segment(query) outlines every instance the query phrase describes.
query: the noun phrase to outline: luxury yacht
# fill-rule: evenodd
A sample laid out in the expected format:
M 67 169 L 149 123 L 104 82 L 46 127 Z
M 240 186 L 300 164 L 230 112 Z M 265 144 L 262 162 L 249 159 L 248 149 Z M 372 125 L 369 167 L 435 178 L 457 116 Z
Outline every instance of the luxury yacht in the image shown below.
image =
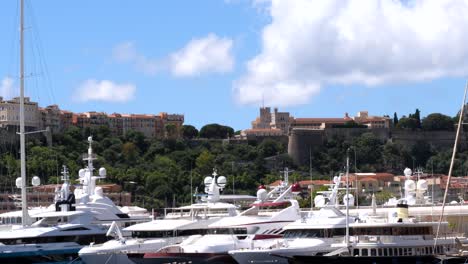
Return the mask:
M 260 244 L 269 243 L 274 239 L 282 237 L 282 227 L 295 221 L 300 218 L 300 209 L 298 203 L 294 197 L 299 191 L 298 184 L 288 185 L 288 172 L 286 169 L 284 181 L 277 187 L 268 193 L 265 189 L 260 188 L 257 192 L 257 201 L 248 209 L 237 216 L 229 217 L 225 217 L 207 226 L 206 234 L 199 234 L 191 236 L 179 244 L 171 245 L 164 247 L 159 250 L 147 253 L 143 255 L 130 255 L 131 260 L 138 263 L 235 263 L 233 259 L 229 255 L 227 251 L 242 248 L 249 248 L 253 242 Z
M 337 194 L 341 180 L 342 175 L 334 177 L 334 185 L 329 196 L 316 198 L 316 203 L 320 201 L 328 201 L 323 208 L 315 212 L 311 211 L 309 215 L 284 227 L 284 238 L 275 240 L 269 244 L 262 243 L 258 244 L 252 243 L 250 248 L 246 248 L 229 251 L 230 255 L 239 263 L 288 263 L 291 259 L 303 263 L 316 263 L 313 257 L 346 254 L 354 256 L 382 257 L 399 256 L 414 256 L 432 259 L 435 254 L 444 254 L 456 251 L 455 242 L 456 234 L 450 234 L 447 221 L 441 224 L 441 232 L 445 234 L 442 239 L 438 239 L 435 248 L 434 232 L 439 222 L 419 222 L 408 216 L 408 206 L 406 198 L 399 200 L 393 209 L 387 211 L 388 214 L 383 216 L 376 213 L 377 208 L 374 195 L 372 201 L 373 212 L 357 217 L 346 214 L 337 209 Z M 352 198 L 349 194 L 342 199 L 346 207 L 353 203 Z M 333 262 L 333 258 L 328 260 Z
M 127 258 L 127 253 L 140 254 L 156 251 L 165 246 L 180 243 L 185 239 L 194 234 L 206 234 L 208 231 L 207 227 L 214 222 L 224 217 L 237 216 L 239 213 L 238 207 L 229 203 L 220 202 L 220 193 L 226 185 L 226 177 L 218 175 L 216 169 L 211 176 L 207 176 L 204 180 L 206 195 L 202 197 L 196 196 L 202 199 L 193 204 L 176 208 L 166 208 L 163 219 L 156 219 L 150 222 L 133 225 L 123 229 L 124 232 L 130 232 L 132 236 L 127 238 L 120 234 L 120 230 L 115 228 L 116 238 L 108 241 L 102 244 L 92 244 L 80 250 L 79 255 L 82 260 L 86 263 L 99 263 L 109 261 L 116 263 L 133 263 Z
M 111 224 L 123 226 L 151 220 L 149 215 L 142 214 L 131 217 L 126 213 L 122 212 L 109 198 L 104 195 L 102 188 L 96 185 L 96 180 L 106 178 L 106 171 L 103 167 L 99 169 L 99 176 L 94 176 L 93 160 L 96 159 L 92 150 L 92 137 L 88 137 L 88 155 L 84 159 L 87 163 L 87 167 L 79 171 L 79 180 L 81 186 L 76 188 L 72 194 L 68 171 L 65 166 L 62 172 L 63 185 L 57 193 L 55 203 L 43 211 L 30 216 L 22 217 L 21 225 L 12 225 L 11 229 L 0 231 L 0 258 L 21 259 L 27 261 L 38 261 L 38 255 L 50 260 L 54 256 L 65 257 L 71 254 L 77 256 L 78 251 L 85 245 L 92 243 L 102 243 L 110 239 L 106 235 Z

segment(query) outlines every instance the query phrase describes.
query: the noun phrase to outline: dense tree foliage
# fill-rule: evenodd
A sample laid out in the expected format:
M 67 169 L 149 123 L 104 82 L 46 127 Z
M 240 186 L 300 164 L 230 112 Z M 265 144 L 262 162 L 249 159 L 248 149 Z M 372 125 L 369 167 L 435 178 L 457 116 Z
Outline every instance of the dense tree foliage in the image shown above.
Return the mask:
M 221 125 L 219 124 L 210 124 L 203 126 L 200 130 L 200 137 L 204 138 L 215 139 L 221 139 L 229 137 L 232 137 L 234 134 L 234 129 L 230 127 Z
M 417 119 L 410 117 L 408 117 L 404 116 L 400 118 L 396 126 L 396 128 L 403 129 L 407 129 L 414 130 L 419 128 Z
M 454 123 L 452 118 L 448 116 L 438 113 L 433 113 L 424 118 L 422 122 L 422 127 L 424 130 L 433 131 L 450 131 L 454 129 Z
M 192 139 L 197 137 L 199 133 L 199 132 L 194 126 L 190 125 L 183 125 L 182 128 L 182 134 L 183 138 L 188 139 Z

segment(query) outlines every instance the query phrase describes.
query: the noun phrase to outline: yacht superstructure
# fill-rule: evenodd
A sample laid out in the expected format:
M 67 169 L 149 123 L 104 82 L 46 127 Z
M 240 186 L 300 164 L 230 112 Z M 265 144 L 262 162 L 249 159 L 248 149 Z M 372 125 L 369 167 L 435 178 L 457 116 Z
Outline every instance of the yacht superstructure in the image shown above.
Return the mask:
M 167 246 L 153 252 L 146 253 L 143 257 L 139 256 L 138 257 L 132 256 L 132 260 L 137 263 L 179 263 L 183 262 L 200 263 L 224 263 L 235 262 L 229 255 L 227 251 L 242 248 L 249 248 L 253 242 L 260 243 L 269 243 L 273 239 L 282 237 L 282 227 L 295 221 L 300 218 L 300 209 L 298 203 L 294 197 L 298 192 L 297 185 L 292 185 L 288 184 L 288 171 L 286 169 L 283 182 L 273 190 L 269 192 L 261 188 L 257 192 L 257 201 L 248 209 L 237 216 L 231 217 L 225 217 L 209 225 L 207 230 L 208 234 L 198 234 L 190 237 L 179 244 Z M 278 206 L 283 208 L 273 209 Z
M 111 260 L 120 263 L 133 263 L 127 258 L 127 253 L 136 254 L 141 254 L 156 251 L 165 246 L 181 243 L 185 239 L 194 234 L 207 234 L 209 225 L 224 217 L 232 217 L 239 214 L 237 206 L 229 203 L 220 202 L 220 192 L 225 187 L 226 177 L 218 175 L 216 170 L 214 170 L 212 176 L 207 176 L 204 181 L 206 196 L 196 203 L 186 206 L 164 209 L 165 213 L 163 219 L 156 219 L 150 222 L 133 225 L 122 230 L 126 232 L 131 232 L 131 238 L 121 236 L 101 244 L 96 244 L 90 245 L 80 250 L 79 254 L 81 259 L 87 263 L 98 263 Z

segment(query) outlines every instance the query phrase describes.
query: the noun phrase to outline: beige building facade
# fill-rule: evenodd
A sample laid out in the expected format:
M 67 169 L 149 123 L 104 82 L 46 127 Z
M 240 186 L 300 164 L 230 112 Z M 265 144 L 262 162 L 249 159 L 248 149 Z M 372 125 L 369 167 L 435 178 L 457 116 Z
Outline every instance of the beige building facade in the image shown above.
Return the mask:
M 0 96 L 0 128 L 7 128 L 14 129 L 18 127 L 20 122 L 19 115 L 19 111 L 20 107 L 19 102 L 20 100 L 18 96 L 10 100 L 4 100 Z M 38 103 L 30 101 L 29 97 L 24 97 L 25 109 L 25 123 L 26 131 L 34 130 L 41 127 L 41 115 L 39 110 Z
M 97 128 L 101 126 L 107 126 L 114 135 L 122 135 L 131 130 L 137 131 L 142 133 L 149 138 L 180 137 L 184 120 L 184 115 L 180 114 L 169 114 L 164 112 L 156 115 L 152 114 L 121 114 L 117 113 L 109 114 L 102 112 L 93 111 L 81 113 L 76 113 L 61 110 L 58 105 L 51 105 L 41 109 L 36 102 L 32 102 L 28 97 L 25 97 L 25 123 L 27 131 L 49 129 L 53 133 L 58 133 L 66 129 L 71 126 L 76 126 L 82 128 Z M 19 126 L 19 98 L 14 98 L 11 100 L 4 100 L 0 96 L 0 128 L 13 130 L 17 130 Z M 167 126 L 173 127 L 168 135 Z

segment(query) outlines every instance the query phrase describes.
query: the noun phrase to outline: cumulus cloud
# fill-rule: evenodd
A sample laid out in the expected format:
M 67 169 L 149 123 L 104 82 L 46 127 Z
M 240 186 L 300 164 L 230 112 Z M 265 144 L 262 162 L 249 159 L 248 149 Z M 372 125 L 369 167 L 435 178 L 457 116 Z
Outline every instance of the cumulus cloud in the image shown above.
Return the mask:
M 138 52 L 133 42 L 124 42 L 115 46 L 112 51 L 112 56 L 115 61 L 122 63 L 129 63 L 133 65 L 137 70 L 144 73 L 148 75 L 154 75 L 158 73 L 162 66 L 162 64 L 155 59 L 149 58 Z
M 232 70 L 234 63 L 232 52 L 233 41 L 231 39 L 218 37 L 216 34 L 210 33 L 206 37 L 194 39 L 190 41 L 181 49 L 173 52 L 165 57 L 159 59 L 149 58 L 137 50 L 133 42 L 124 42 L 117 45 L 113 48 L 112 55 L 114 61 L 121 63 L 130 63 L 137 71 L 150 75 L 154 75 L 164 70 L 171 72 L 174 76 L 183 77 L 196 76 L 205 73 L 224 73 Z
M 0 85 L 0 96 L 8 99 L 9 98 L 13 97 L 15 88 L 14 85 L 14 81 L 12 78 L 8 77 L 5 77 L 1 80 Z
M 298 0 L 292 1 L 270 0 L 262 0 L 272 21 L 263 28 L 261 36 L 262 44 L 260 53 L 246 63 L 246 74 L 234 82 L 233 89 L 238 102 L 248 104 L 258 104 L 264 98 L 267 103 L 277 105 L 291 105 L 305 103 L 322 89 L 331 84 L 362 84 L 371 86 L 394 82 L 423 81 L 444 77 L 468 75 L 468 47 L 465 40 L 468 39 L 468 1 L 451 0 L 429 1 L 418 0 L 410 1 L 380 0 L 330 0 L 318 1 Z
M 170 55 L 171 67 L 171 72 L 176 76 L 193 76 L 208 72 L 224 73 L 233 70 L 234 60 L 232 53 L 233 40 L 226 38 L 221 38 L 216 35 L 211 33 L 205 37 L 191 40 L 184 48 Z
M 101 81 L 90 79 L 83 82 L 77 89 L 75 93 L 75 99 L 81 102 L 94 101 L 117 102 L 126 102 L 133 99 L 135 95 L 136 90 L 136 86 L 130 83 L 118 84 L 108 80 L 101 80 Z

